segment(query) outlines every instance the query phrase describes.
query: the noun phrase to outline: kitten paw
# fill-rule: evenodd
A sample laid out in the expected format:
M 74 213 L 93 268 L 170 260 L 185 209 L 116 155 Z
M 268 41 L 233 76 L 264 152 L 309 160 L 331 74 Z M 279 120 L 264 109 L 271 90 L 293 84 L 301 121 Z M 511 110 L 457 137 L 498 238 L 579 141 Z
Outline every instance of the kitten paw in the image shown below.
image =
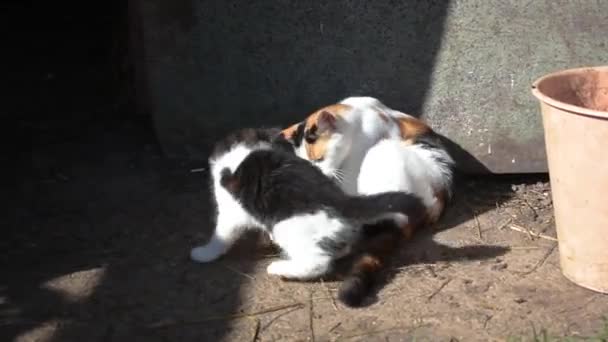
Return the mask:
M 267 268 L 267 274 L 279 276 L 286 279 L 295 280 L 300 280 L 305 281 L 315 279 L 327 273 L 329 269 L 329 262 L 324 260 L 322 262 L 316 263 L 305 262 L 303 263 L 297 260 L 279 260 L 271 263 Z
M 293 278 L 293 266 L 291 262 L 286 260 L 278 260 L 280 261 L 275 261 L 269 264 L 267 268 L 267 274 L 279 276 L 285 278 Z
M 192 260 L 197 262 L 204 263 L 212 261 L 218 258 L 223 254 L 224 250 L 217 247 L 213 245 L 204 245 L 206 246 L 201 246 L 193 248 L 190 253 L 190 256 Z

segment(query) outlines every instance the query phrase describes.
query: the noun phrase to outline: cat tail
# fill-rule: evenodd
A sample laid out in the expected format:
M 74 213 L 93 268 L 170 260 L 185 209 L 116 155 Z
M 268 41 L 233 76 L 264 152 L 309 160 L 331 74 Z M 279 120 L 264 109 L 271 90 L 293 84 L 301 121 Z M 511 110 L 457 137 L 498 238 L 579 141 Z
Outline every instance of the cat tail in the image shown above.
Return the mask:
M 413 195 L 401 192 L 392 192 L 376 195 L 353 198 L 349 206 L 349 211 L 359 219 L 369 223 L 364 224 L 361 240 L 360 252 L 356 257 L 349 273 L 342 283 L 338 293 L 339 300 L 348 306 L 353 307 L 359 307 L 371 293 L 375 286 L 377 274 L 384 269 L 390 258 L 397 250 L 404 238 L 409 238 L 415 228 L 425 222 L 426 212 L 425 207 L 420 199 Z
M 343 213 L 350 220 L 366 223 L 377 222 L 389 218 L 393 218 L 401 222 L 418 221 L 426 214 L 426 209 L 421 199 L 411 193 L 394 191 L 371 195 L 355 196 L 349 198 L 346 202 Z

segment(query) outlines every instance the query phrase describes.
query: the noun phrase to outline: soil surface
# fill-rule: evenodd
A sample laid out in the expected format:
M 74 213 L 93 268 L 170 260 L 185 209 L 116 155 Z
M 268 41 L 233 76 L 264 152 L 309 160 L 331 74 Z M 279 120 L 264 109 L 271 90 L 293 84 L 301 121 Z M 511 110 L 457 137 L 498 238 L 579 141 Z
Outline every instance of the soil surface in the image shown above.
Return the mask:
M 198 265 L 187 258 L 191 247 L 204 242 L 210 234 L 206 163 L 163 160 L 147 124 L 136 121 L 115 123 L 82 123 L 76 136 L 51 141 L 40 134 L 29 157 L 17 158 L 18 181 L 9 188 L 10 201 L 6 204 L 13 215 L 5 216 L 3 226 L 8 228 L 0 242 L 2 276 L 0 280 L 0 341 L 271 341 L 402 341 L 406 340 L 461 341 L 505 340 L 510 337 L 529 337 L 545 328 L 553 336 L 590 336 L 603 326 L 602 316 L 608 312 L 608 297 L 576 286 L 560 274 L 550 189 L 545 177 L 502 177 L 465 179 L 459 184 L 454 202 L 438 226 L 418 234 L 404 246 L 387 275 L 387 282 L 364 309 L 348 309 L 335 300 L 338 282 L 288 282 L 266 275 L 265 268 L 275 256 L 265 241 L 254 235 L 246 237 L 221 261 Z

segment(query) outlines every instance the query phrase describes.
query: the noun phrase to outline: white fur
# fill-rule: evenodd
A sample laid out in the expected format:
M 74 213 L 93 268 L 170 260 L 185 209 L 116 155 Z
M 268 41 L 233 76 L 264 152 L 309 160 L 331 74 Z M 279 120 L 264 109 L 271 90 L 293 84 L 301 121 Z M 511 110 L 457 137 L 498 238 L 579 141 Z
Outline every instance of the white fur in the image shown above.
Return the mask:
M 417 195 L 422 201 L 426 208 L 435 208 L 437 204 L 435 189 L 442 189 L 448 186 L 443 166 L 436 163 L 432 154 L 443 153 L 435 150 L 426 149 L 418 145 L 407 145 L 399 140 L 383 139 L 370 149 L 363 160 L 357 185 L 358 192 L 362 194 L 373 194 L 390 191 L 406 191 Z
M 310 160 L 327 175 L 340 179 L 343 190 L 348 194 L 353 195 L 357 194 L 357 181 L 361 164 L 368 150 L 382 138 L 388 134 L 397 136 L 399 131 L 389 132 L 391 128 L 378 117 L 378 101 L 372 98 L 365 97 L 347 98 L 340 103 L 353 107 L 350 115 L 338 117 L 335 124 L 337 129 L 332 135 L 327 144 L 326 154 L 321 162 Z M 304 159 L 308 159 L 304 143 L 295 153 Z
M 402 141 L 399 128 L 393 120 L 386 121 L 378 114 L 381 113 L 386 117 L 398 119 L 411 116 L 388 107 L 373 97 L 350 97 L 339 102 L 350 106 L 352 111 L 349 115 L 340 116 L 337 121 L 337 130 L 341 133 L 334 133 L 327 145 L 327 152 L 322 162 L 312 162 L 321 169 L 326 175 L 338 178 L 344 191 L 349 194 L 374 194 L 390 191 L 406 191 L 420 197 L 429 211 L 435 210 L 437 201 L 436 190 L 449 190 L 451 183 L 451 171 L 444 165 L 437 163 L 434 157 L 440 155 L 446 160 L 453 162 L 447 152 L 425 148 L 420 145 L 407 145 Z M 305 148 L 301 147 L 296 153 L 301 157 L 307 159 Z M 436 216 L 440 213 L 430 213 Z
M 346 254 L 349 250 L 345 250 L 338 256 L 329 254 L 319 246 L 318 242 L 325 238 L 335 239 L 338 234 L 343 233 L 345 229 L 350 229 L 349 224 L 337 218 L 329 216 L 326 212 L 320 211 L 313 214 L 300 215 L 281 221 L 274 226 L 273 233 L 274 240 L 282 249 L 286 253 L 287 259 L 272 262 L 267 269 L 267 273 L 293 279 L 306 280 L 316 278 L 328 272 L 333 258 Z

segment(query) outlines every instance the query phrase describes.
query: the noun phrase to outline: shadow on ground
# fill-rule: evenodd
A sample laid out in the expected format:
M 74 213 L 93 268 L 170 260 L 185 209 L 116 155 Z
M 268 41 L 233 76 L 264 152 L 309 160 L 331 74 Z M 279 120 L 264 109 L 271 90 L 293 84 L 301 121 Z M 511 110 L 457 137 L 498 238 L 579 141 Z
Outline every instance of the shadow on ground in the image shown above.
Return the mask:
M 221 264 L 202 267 L 189 261 L 187 255 L 194 242 L 205 239 L 210 229 L 205 173 L 189 173 L 189 166 L 177 160 L 166 160 L 161 156 L 149 118 L 136 116 L 131 106 L 130 66 L 124 52 L 126 41 L 124 1 L 103 3 L 96 11 L 73 4 L 34 4 L 22 3 L 3 6 L 2 20 L 15 28 L 28 23 L 41 29 L 16 30 L 8 42 L 15 49 L 8 49 L 4 75 L 11 88 L 5 102 L 5 116 L 17 117 L 17 125 L 10 127 L 20 139 L 7 146 L 11 162 L 4 168 L 6 184 L 2 203 L 8 215 L 2 217 L 3 236 L 0 240 L 0 340 L 110 341 L 115 340 L 200 340 L 202 336 L 220 339 L 228 329 L 229 321 L 223 320 L 200 329 L 165 333 L 145 328 L 154 322 L 234 312 L 240 303 L 239 289 L 244 277 Z M 236 268 L 246 272 L 253 263 L 241 257 Z M 246 244 L 241 251 L 249 256 Z
M 36 148 L 32 159 L 35 165 L 32 173 L 22 174 L 21 192 L 15 208 L 18 219 L 2 240 L 2 267 L 4 275 L 1 286 L 2 310 L 1 336 L 9 340 L 25 332 L 46 336 L 44 330 L 49 328 L 56 341 L 77 340 L 162 340 L 163 332 L 149 331 L 146 326 L 162 321 L 229 313 L 240 304 L 239 287 L 244 277 L 221 263 L 203 267 L 188 260 L 189 249 L 195 240 L 201 239 L 210 228 L 205 175 L 191 172 L 185 163 L 170 163 L 162 159 L 149 133 L 141 122 L 121 122 L 119 129 L 100 130 L 95 123 L 90 136 L 76 143 L 69 143 Z M 203 329 L 171 333 L 171 340 L 193 340 L 203 336 L 220 338 L 227 328 L 224 320 Z M 246 273 L 253 263 L 247 261 L 253 250 L 243 244 L 237 268 Z

